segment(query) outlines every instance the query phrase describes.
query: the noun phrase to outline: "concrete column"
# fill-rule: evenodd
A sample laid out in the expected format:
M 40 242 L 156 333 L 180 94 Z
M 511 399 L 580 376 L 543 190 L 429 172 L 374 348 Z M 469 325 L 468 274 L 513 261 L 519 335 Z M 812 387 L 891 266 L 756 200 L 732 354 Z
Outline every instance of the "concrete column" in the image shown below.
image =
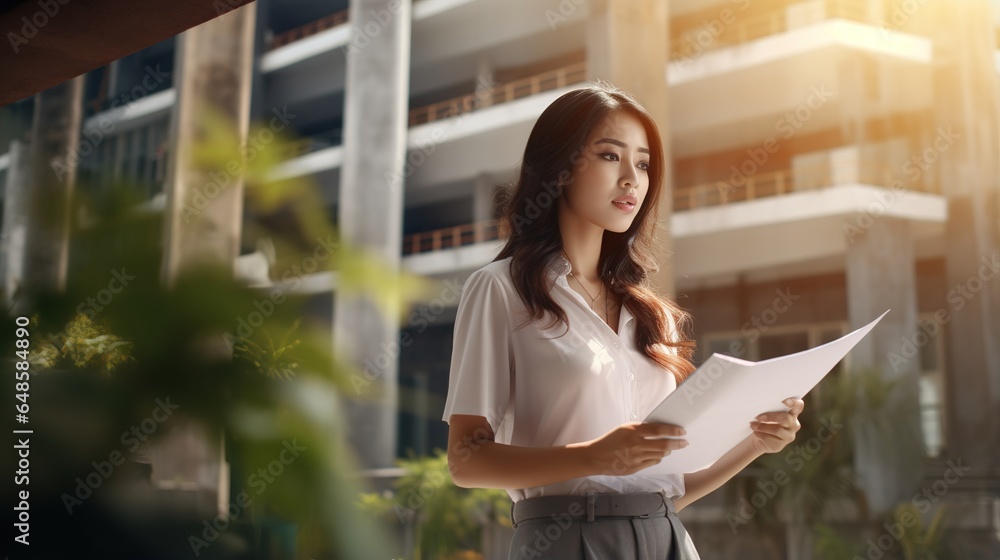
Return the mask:
M 587 80 L 601 79 L 629 92 L 647 109 L 654 119 L 663 138 L 665 159 L 664 186 L 657 212 L 658 216 L 657 238 L 658 252 L 656 257 L 661 269 L 652 279 L 655 289 L 663 296 L 674 298 L 674 272 L 671 257 L 673 242 L 670 233 L 670 223 L 672 212 L 672 165 L 669 132 L 668 94 L 666 78 L 666 70 L 669 36 L 668 2 L 661 0 L 632 0 L 625 2 L 602 0 L 594 0 L 590 3 L 591 13 L 587 29 Z
M 196 143 L 206 135 L 206 127 L 214 125 L 205 117 L 211 111 L 227 120 L 239 142 L 245 142 L 248 135 L 256 5 L 252 2 L 178 35 L 174 85 L 177 92 L 177 102 L 171 115 L 169 138 L 170 147 L 166 173 L 162 281 L 169 288 L 185 270 L 207 264 L 233 268 L 240 249 L 243 205 L 243 178 L 239 175 L 229 177 L 229 184 L 220 189 L 209 188 L 215 184 L 206 171 L 198 169 L 192 164 Z M 212 515 L 226 511 L 229 505 L 229 474 L 221 433 L 207 433 L 195 423 L 181 420 L 174 433 L 152 452 L 154 481 L 169 480 L 179 475 L 198 482 L 204 503 L 213 504 L 214 511 L 199 511 L 198 515 Z M 231 358 L 231 351 L 222 337 L 206 341 L 206 346 L 217 350 L 220 359 Z M 208 198 L 208 204 L 199 206 L 195 201 L 195 196 Z M 233 154 L 244 153 L 232 145 Z
M 409 73 L 411 0 L 352 0 L 349 15 L 353 34 L 364 33 L 369 42 L 352 41 L 347 54 L 344 131 L 344 160 L 341 169 L 338 211 L 339 231 L 344 242 L 378 257 L 391 267 L 399 269 L 401 257 L 404 159 L 406 154 L 408 80 Z M 337 290 L 334 295 L 333 344 L 339 359 L 347 361 L 366 373 L 367 389 L 376 395 L 373 400 L 352 393 L 343 403 L 351 430 L 349 437 L 362 468 L 390 467 L 396 455 L 397 429 L 399 326 L 395 319 L 388 320 L 369 299 Z M 398 294 L 390 294 L 389 308 L 399 309 Z
M 28 190 L 28 220 L 24 254 L 23 285 L 37 291 L 61 291 L 66 283 L 69 250 L 70 204 L 76 178 L 77 151 L 80 137 L 84 76 L 82 75 L 40 93 L 36 96 L 34 118 L 31 133 L 29 163 L 30 186 Z M 21 300 L 18 310 L 31 305 L 27 297 Z
M 953 143 L 926 146 L 941 156 L 935 164 L 943 193 L 949 201 L 944 247 L 948 309 L 946 386 L 948 419 L 947 454 L 954 459 L 960 459 L 972 468 L 970 476 L 1000 477 L 1000 358 L 1000 249 L 1000 122 L 1000 89 L 994 64 L 994 27 L 988 3 L 984 0 L 961 2 L 929 2 L 927 14 L 933 21 L 934 86 L 935 126 L 930 137 L 953 136 Z
M 488 55 L 484 54 L 478 58 L 476 77 L 477 90 L 481 87 L 480 84 L 493 84 L 493 63 L 491 59 Z M 492 95 L 488 96 L 477 97 L 479 104 L 479 108 L 485 108 L 492 105 Z
M 248 4 L 178 35 L 175 59 L 175 85 L 177 102 L 171 115 L 170 130 L 170 157 L 167 164 L 164 256 L 162 274 L 167 287 L 185 268 L 204 262 L 220 263 L 231 268 L 239 252 L 243 204 L 243 180 L 241 176 L 231 177 L 228 186 L 217 190 L 208 186 L 215 184 L 206 171 L 196 169 L 192 162 L 194 144 L 205 134 L 206 114 L 210 111 L 222 116 L 236 129 L 237 137 L 244 141 L 248 134 L 256 4 Z M 200 211 L 193 199 L 197 194 L 210 200 Z
M 896 412 L 893 417 L 884 419 L 885 423 L 900 431 L 891 438 L 868 437 L 875 425 L 860 426 L 862 434 L 855 442 L 855 467 L 873 514 L 878 515 L 891 509 L 922 476 L 921 463 L 919 401 L 919 356 L 908 355 L 903 348 L 903 340 L 912 340 L 918 327 L 914 248 L 909 221 L 886 216 L 876 217 L 865 234 L 853 239 L 847 248 L 846 275 L 849 329 L 853 330 L 867 324 L 888 309 L 892 309 L 869 334 L 853 349 L 848 358 L 852 373 L 875 367 L 884 378 L 896 380 L 899 384 L 885 410 Z
M 10 143 L 9 155 L 10 161 L 6 176 L 6 183 L 4 187 L 3 230 L 2 236 L 4 241 L 0 247 L 3 251 L 3 289 L 5 306 L 9 306 L 15 293 L 22 286 L 26 236 L 28 223 L 27 206 L 27 196 L 31 182 L 29 175 L 29 148 L 21 141 L 15 140 Z
M 477 176 L 475 180 L 475 184 L 473 194 L 473 222 L 480 222 L 495 219 L 493 198 L 495 194 L 494 184 L 490 175 L 484 173 Z
M 256 53 L 251 80 L 251 95 L 250 116 L 251 122 L 259 121 L 268 118 L 271 109 L 265 105 L 266 88 L 265 83 L 265 73 L 260 70 L 260 63 L 262 58 L 267 51 L 266 33 L 269 31 L 271 24 L 269 16 L 273 4 L 272 0 L 256 0 L 257 8 L 257 15 L 254 34 L 254 52 Z

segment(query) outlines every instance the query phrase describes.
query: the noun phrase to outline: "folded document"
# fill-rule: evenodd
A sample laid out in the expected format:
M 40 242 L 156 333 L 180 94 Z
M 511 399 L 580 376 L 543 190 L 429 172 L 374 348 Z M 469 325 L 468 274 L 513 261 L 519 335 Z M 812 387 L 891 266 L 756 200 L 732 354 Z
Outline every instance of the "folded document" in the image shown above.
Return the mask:
M 749 424 L 759 413 L 790 409 L 781 402 L 790 397 L 802 398 L 890 311 L 886 310 L 883 314 L 868 324 L 838 339 L 804 351 L 758 362 L 753 362 L 715 353 L 672 392 L 643 421 L 678 425 L 686 430 L 687 447 L 673 451 L 658 464 L 642 470 L 642 474 L 673 474 L 694 472 L 708 467 L 753 433 Z

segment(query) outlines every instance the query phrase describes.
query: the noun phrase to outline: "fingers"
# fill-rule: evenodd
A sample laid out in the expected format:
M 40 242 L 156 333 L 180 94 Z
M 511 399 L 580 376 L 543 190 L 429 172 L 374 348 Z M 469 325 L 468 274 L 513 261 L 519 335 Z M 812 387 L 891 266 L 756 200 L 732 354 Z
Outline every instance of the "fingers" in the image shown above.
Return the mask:
M 630 462 L 637 462 L 642 463 L 651 462 L 651 464 L 657 463 L 665 457 L 671 454 L 673 451 L 687 447 L 688 442 L 684 440 L 670 439 L 664 439 L 660 440 L 647 440 L 647 443 L 633 447 L 623 455 L 628 458 Z
M 682 439 L 664 439 L 660 440 L 650 440 L 651 445 L 650 449 L 660 452 L 668 452 L 686 447 L 689 445 L 689 441 Z
M 686 431 L 682 427 L 670 424 L 654 423 L 646 423 L 641 425 L 640 431 L 642 432 L 642 437 L 659 436 L 678 437 L 686 435 Z
M 759 439 L 764 440 L 776 442 L 785 443 L 789 441 L 789 440 L 780 436 L 780 435 L 760 430 L 756 430 L 755 434 Z
M 787 399 L 782 402 L 791 408 L 788 412 L 796 415 L 800 414 L 804 409 L 804 400 L 799 398 L 792 397 Z
M 757 416 L 756 419 L 758 423 L 775 425 L 776 424 L 782 426 L 788 429 L 798 430 L 800 426 L 797 416 L 787 412 L 772 412 L 770 413 L 764 413 Z
M 750 428 L 756 432 L 778 435 L 784 432 L 792 432 L 794 429 L 777 423 L 765 423 L 754 421 L 750 423 Z
M 790 429 L 798 429 L 798 424 L 797 417 L 804 409 L 804 400 L 796 398 L 784 399 L 783 403 L 790 407 L 787 411 L 764 412 L 756 417 L 757 421 L 765 423 L 778 423 Z

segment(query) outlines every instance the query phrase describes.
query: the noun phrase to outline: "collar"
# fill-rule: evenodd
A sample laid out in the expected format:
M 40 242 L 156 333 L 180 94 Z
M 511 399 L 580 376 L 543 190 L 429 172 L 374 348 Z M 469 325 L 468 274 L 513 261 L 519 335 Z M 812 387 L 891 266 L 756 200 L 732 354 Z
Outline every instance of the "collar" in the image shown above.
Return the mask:
M 561 251 L 553 256 L 547 264 L 547 268 L 550 278 L 554 279 L 556 283 L 563 285 L 567 289 L 571 289 L 566 278 L 572 270 L 572 264 L 564 257 Z M 632 314 L 624 304 L 621 308 L 619 323 L 622 327 L 634 318 Z
M 555 254 L 549 261 L 548 266 L 549 271 L 558 278 L 565 278 L 572 269 L 571 263 L 563 256 L 561 251 Z

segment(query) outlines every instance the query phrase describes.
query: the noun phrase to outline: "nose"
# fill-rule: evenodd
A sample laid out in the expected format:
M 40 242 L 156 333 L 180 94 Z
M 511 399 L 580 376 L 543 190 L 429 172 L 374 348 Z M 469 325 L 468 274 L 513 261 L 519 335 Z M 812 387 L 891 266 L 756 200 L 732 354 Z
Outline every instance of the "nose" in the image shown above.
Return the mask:
M 629 165 L 619 181 L 620 186 L 626 189 L 637 188 L 639 181 L 638 173 L 635 168 L 635 166 Z

